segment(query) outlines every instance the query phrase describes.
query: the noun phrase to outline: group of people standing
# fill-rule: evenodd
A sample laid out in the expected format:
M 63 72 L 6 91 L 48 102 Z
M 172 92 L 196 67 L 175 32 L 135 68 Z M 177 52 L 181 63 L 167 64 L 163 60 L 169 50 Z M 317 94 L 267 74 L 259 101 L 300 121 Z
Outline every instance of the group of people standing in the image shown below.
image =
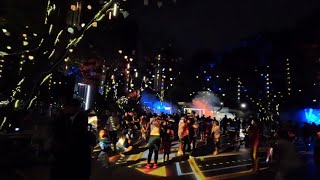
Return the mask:
M 204 141 L 204 145 L 211 143 L 214 145 L 211 154 L 218 155 L 222 135 L 227 135 L 228 125 L 226 118 L 219 121 L 215 119 L 197 117 L 192 114 L 188 115 L 174 116 L 167 115 L 145 114 L 138 117 L 133 111 L 122 115 L 118 113 L 110 113 L 107 117 L 101 118 L 98 128 L 98 143 L 101 149 L 98 159 L 102 162 L 102 166 L 108 167 L 108 163 L 109 154 L 117 154 L 124 156 L 131 151 L 136 142 L 145 142 L 145 146 L 148 150 L 148 155 L 146 168 L 158 168 L 159 151 L 163 151 L 163 156 L 164 163 L 168 163 L 170 160 L 172 141 L 179 139 L 179 146 L 178 155 L 186 155 L 196 149 L 199 142 Z M 53 180 L 73 179 L 88 180 L 91 172 L 91 159 L 92 151 L 97 142 L 94 135 L 88 128 L 88 118 L 86 112 L 82 110 L 79 101 L 73 99 L 65 102 L 63 107 L 55 119 L 53 131 L 53 155 L 54 159 L 53 163 L 52 176 Z M 259 167 L 257 152 L 260 144 L 264 129 L 260 126 L 258 121 L 252 120 L 251 122 L 241 126 L 240 121 L 231 121 L 236 125 L 240 125 L 248 138 L 246 142 L 251 151 L 252 159 L 253 171 L 257 171 Z M 277 140 L 271 146 L 274 150 L 275 155 L 273 159 L 283 162 L 286 157 L 293 160 L 294 152 L 286 154 L 292 150 L 284 150 L 292 147 L 291 129 L 286 127 L 286 130 L 277 130 Z M 315 136 L 314 151 L 314 155 L 316 164 L 320 165 L 320 130 Z M 284 167 L 292 167 L 293 170 L 298 167 L 298 160 L 289 166 L 281 164 Z M 278 172 L 278 178 L 281 179 L 287 171 L 283 170 Z
M 110 144 L 101 147 L 111 147 L 110 143 L 113 144 L 120 155 L 124 156 L 123 152 L 126 153 L 131 151 L 133 147 L 134 141 L 144 141 L 149 151 L 148 154 L 148 159 L 146 168 L 157 168 L 159 151 L 163 151 L 164 156 L 163 158 L 166 163 L 169 161 L 169 156 L 171 152 L 171 144 L 173 140 L 179 140 L 179 146 L 178 155 L 185 155 L 188 153 L 192 154 L 197 147 L 200 141 L 204 141 L 204 145 L 211 144 L 213 145 L 213 151 L 208 153 L 215 155 L 219 155 L 219 147 L 221 140 L 222 131 L 227 131 L 219 126 L 219 121 L 215 119 L 206 119 L 197 117 L 193 114 L 177 116 L 173 116 L 161 114 L 158 115 L 154 114 L 146 114 L 139 117 L 134 112 L 124 113 L 124 116 L 120 117 L 114 113 L 109 117 L 107 119 L 104 130 L 107 132 L 102 134 L 109 134 L 110 141 L 104 141 Z M 258 128 L 254 122 L 249 127 L 247 132 L 250 132 L 250 139 L 252 150 L 252 154 L 255 164 L 258 164 L 256 154 L 259 141 L 259 133 Z M 151 165 L 152 156 L 154 156 L 154 163 Z M 103 159 L 107 156 L 101 156 Z M 178 122 L 177 119 L 181 119 Z M 200 135 L 204 132 L 204 135 Z
M 181 151 L 184 156 L 187 152 L 191 152 L 191 146 L 192 144 L 192 149 L 195 149 L 197 145 L 199 129 L 199 124 L 196 118 L 194 117 L 187 117 L 186 115 L 182 115 L 182 116 L 179 122 L 178 129 L 178 135 L 180 143 L 178 155 Z M 211 127 L 210 131 L 209 131 L 204 135 L 205 139 L 212 139 L 214 143 L 214 150 L 213 154 L 216 155 L 219 153 L 218 148 L 219 148 L 220 138 L 220 131 L 219 122 L 215 120 L 214 120 Z

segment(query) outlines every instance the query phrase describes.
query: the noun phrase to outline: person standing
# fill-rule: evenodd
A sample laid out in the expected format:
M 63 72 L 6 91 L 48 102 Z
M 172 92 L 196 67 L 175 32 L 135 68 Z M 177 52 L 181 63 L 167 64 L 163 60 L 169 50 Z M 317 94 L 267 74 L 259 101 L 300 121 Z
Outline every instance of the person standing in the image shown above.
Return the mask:
M 82 180 L 89 180 L 91 173 L 91 144 L 93 144 L 91 141 L 90 134 L 88 131 L 88 118 L 85 112 L 81 107 L 81 103 L 76 99 L 72 99 L 66 101 L 63 105 L 63 110 L 61 116 L 61 127 L 57 128 L 54 132 L 56 137 L 55 142 L 63 143 L 59 145 L 55 143 L 53 147 L 59 149 L 58 154 L 55 153 L 57 160 L 56 158 L 58 164 L 53 164 L 52 179 L 55 180 L 73 179 Z M 59 132 L 59 128 L 61 128 L 61 132 Z
M 99 145 L 101 149 L 101 151 L 98 156 L 98 161 L 100 161 L 102 165 L 102 167 L 107 168 L 109 165 L 109 158 L 108 153 L 110 152 L 111 148 L 111 141 L 107 139 L 107 134 L 105 130 L 100 130 L 99 135 Z
M 275 180 L 297 180 L 302 179 L 300 175 L 301 171 L 301 163 L 300 161 L 294 145 L 291 141 L 289 137 L 288 132 L 287 130 L 280 130 L 279 134 L 279 138 L 275 143 L 273 153 L 273 157 L 274 165 L 276 166 L 277 172 L 275 178 Z
M 141 130 L 140 128 L 141 133 L 141 137 L 145 142 L 148 138 L 148 126 L 147 117 L 146 119 L 145 115 L 142 115 L 140 118 L 140 124 Z
M 183 147 L 182 152 L 183 150 L 183 155 L 185 155 L 187 150 L 187 152 L 190 152 L 191 150 L 191 142 L 190 131 L 192 127 L 191 123 L 191 119 L 189 118 L 188 118 L 185 125 L 184 126 L 182 135 L 183 139 L 182 137 L 183 143 Z
M 213 120 L 212 132 L 212 136 L 214 144 L 214 146 L 215 150 L 213 154 L 216 155 L 219 153 L 219 149 L 220 135 L 220 128 L 217 120 L 215 120 L 214 122 Z
M 254 171 L 254 172 L 258 170 L 258 161 L 257 152 L 259 144 L 260 137 L 260 133 L 258 125 L 256 121 L 254 120 L 252 120 L 248 130 L 249 135 L 249 139 L 251 146 L 252 165 L 253 167 L 252 171 Z
M 161 142 L 160 135 L 160 129 L 161 124 L 160 119 L 151 118 L 150 121 L 150 130 L 149 145 L 148 162 L 146 166 L 145 167 L 149 169 L 149 168 L 154 167 L 152 168 L 157 168 L 158 155 L 160 147 Z M 154 163 L 152 167 L 151 165 L 151 159 L 154 152 Z
M 178 130 L 179 144 L 178 155 L 182 155 L 183 154 L 182 150 L 183 144 L 183 132 L 185 124 L 186 116 L 184 115 L 182 115 L 180 121 L 179 120 Z
M 163 133 L 162 138 L 162 143 L 164 155 L 163 160 L 164 163 L 168 163 L 169 161 L 169 156 L 171 153 L 171 139 L 172 141 L 171 137 L 172 137 L 174 133 L 172 129 L 167 124 L 167 122 L 164 122 L 164 124 L 162 128 Z M 166 159 L 167 157 L 167 161 Z
M 110 139 L 114 145 L 117 143 L 118 134 L 118 130 L 120 127 L 119 119 L 118 118 L 116 114 L 116 113 L 113 112 L 111 116 L 108 119 L 106 123 L 108 132 L 109 132 L 109 135 Z

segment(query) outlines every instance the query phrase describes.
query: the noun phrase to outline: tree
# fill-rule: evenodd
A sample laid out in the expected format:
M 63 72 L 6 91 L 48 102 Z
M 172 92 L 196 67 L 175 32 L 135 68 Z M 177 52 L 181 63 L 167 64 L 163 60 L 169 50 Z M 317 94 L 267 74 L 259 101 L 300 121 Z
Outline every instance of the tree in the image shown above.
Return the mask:
M 33 106 L 40 92 L 38 88 L 42 85 L 51 77 L 53 72 L 59 67 L 67 56 L 81 41 L 90 29 L 97 26 L 103 19 L 110 18 L 120 13 L 125 17 L 129 14 L 120 7 L 126 1 L 114 0 L 110 0 L 105 2 L 101 1 L 93 6 L 97 9 L 87 21 L 82 23 L 79 22 L 81 5 L 81 1 L 70 4 L 62 0 L 48 0 L 43 18 L 43 23 L 38 30 L 44 32 L 39 34 L 35 33 L 29 34 L 19 32 L 20 37 L 13 37 L 9 30 L 4 27 L 10 23 L 6 18 L 1 17 L 0 21 L 2 29 L 1 39 L 4 37 L 14 43 L 23 41 L 21 47 L 16 48 L 18 51 L 10 52 L 12 46 L 7 46 L 5 51 L 4 47 L 0 47 L 0 62 L 14 61 L 16 64 L 20 64 L 19 71 L 11 80 L 9 85 L 3 90 L 2 99 L 9 101 L 2 113 L 2 119 L 5 121 L 10 118 L 15 111 L 27 110 Z M 87 8 L 90 9 L 93 7 L 88 5 Z M 30 48 L 25 47 L 30 44 Z M 65 17 L 68 17 L 67 22 Z M 0 129 L 2 128 L 3 122 Z
M 71 6 L 71 12 L 66 8 L 66 3 L 57 0 L 53 1 L 48 0 L 47 9 L 44 21 L 44 28 L 47 31 L 41 35 L 42 37 L 40 43 L 31 49 L 10 53 L 4 52 L 0 52 L 1 57 L 5 60 L 12 59 L 16 61 L 20 61 L 21 67 L 21 73 L 19 74 L 17 79 L 14 79 L 16 85 L 13 89 L 11 94 L 8 98 L 9 103 L 6 110 L 8 114 L 4 115 L 10 117 L 10 109 L 14 109 L 19 110 L 19 104 L 22 104 L 21 109 L 25 110 L 32 107 L 39 94 L 39 87 L 51 76 L 53 71 L 62 63 L 72 49 L 77 46 L 88 30 L 93 27 L 104 18 L 106 17 L 106 14 L 111 13 L 115 16 L 119 11 L 124 12 L 118 7 L 120 3 L 116 1 L 112 0 L 102 4 L 100 10 L 96 12 L 96 13 L 81 29 L 73 19 L 64 24 L 64 15 L 72 12 L 74 16 L 79 16 L 78 12 L 80 7 L 79 3 L 73 4 Z M 9 37 L 8 30 L 7 30 L 3 28 L 2 31 Z M 26 40 L 29 35 L 23 34 L 23 36 Z M 28 59 L 19 60 L 19 57 L 24 58 L 28 57 Z

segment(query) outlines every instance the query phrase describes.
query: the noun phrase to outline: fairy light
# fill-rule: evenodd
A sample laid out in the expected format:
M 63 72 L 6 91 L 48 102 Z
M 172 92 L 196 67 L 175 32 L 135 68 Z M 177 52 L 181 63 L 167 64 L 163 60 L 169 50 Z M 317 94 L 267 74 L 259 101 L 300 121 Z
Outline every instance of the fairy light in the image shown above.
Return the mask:
M 287 89 L 289 97 L 291 94 L 291 83 L 290 70 L 290 66 L 289 59 L 285 60 L 287 61 L 286 65 L 286 69 L 287 81 L 287 86 L 288 88 Z
M 85 32 L 92 26 L 91 23 L 96 19 L 100 17 L 107 11 L 111 11 L 115 9 L 109 8 L 111 3 L 114 1 L 110 0 L 109 2 L 105 3 L 101 10 L 96 14 L 91 22 L 87 26 L 83 31 L 80 37 L 72 39 L 69 40 L 69 43 L 65 49 L 68 50 L 71 46 L 75 46 L 76 45 L 80 42 L 83 37 Z M 48 20 L 49 18 L 56 9 L 56 6 L 49 0 L 48 0 L 47 7 L 47 11 L 44 23 L 47 25 L 48 24 Z M 20 81 L 16 89 L 12 91 L 13 93 L 11 97 L 13 100 L 17 93 L 17 92 L 21 92 L 20 87 L 22 82 L 25 80 L 23 78 L 21 82 Z M 54 46 L 55 45 L 57 45 L 63 31 L 60 31 L 56 38 Z M 8 55 L 10 55 L 6 52 L 0 51 L 0 57 L 4 57 Z M 41 38 L 41 40 L 37 48 L 33 49 L 35 50 L 41 47 L 44 41 L 44 38 Z M 53 31 L 53 24 L 50 24 L 49 29 L 49 33 L 50 35 Z M 30 103 L 28 108 L 31 108 L 33 101 L 38 98 L 35 96 Z M 26 50 L 21 52 L 15 53 L 13 54 L 17 54 L 28 53 L 29 51 L 30 50 Z M 30 55 L 28 55 L 28 56 L 29 61 L 34 59 L 34 57 Z M 53 51 L 51 51 L 50 57 L 52 57 L 56 53 Z M 8 33 L 6 29 L 2 29 L 2 31 L 6 31 L 3 33 Z M 46 54 L 49 52 L 47 51 L 42 54 Z M 37 36 L 35 33 L 32 35 Z M 57 63 L 58 63 L 62 61 L 58 61 Z M 116 6 L 117 10 L 118 6 Z M 47 71 L 50 72 L 51 70 Z M 25 41 L 24 44 L 26 44 Z
M 28 57 L 29 60 L 34 60 L 34 56 L 30 55 Z
M 239 77 L 238 80 L 238 84 L 237 93 L 238 91 L 237 95 L 237 99 L 238 103 L 240 103 L 241 97 L 241 82 Z

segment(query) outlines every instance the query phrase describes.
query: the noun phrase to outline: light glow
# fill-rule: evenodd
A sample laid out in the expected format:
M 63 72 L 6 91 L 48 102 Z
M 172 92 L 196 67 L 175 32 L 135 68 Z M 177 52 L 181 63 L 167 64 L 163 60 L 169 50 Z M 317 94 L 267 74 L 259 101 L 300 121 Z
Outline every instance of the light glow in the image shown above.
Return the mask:
M 88 87 L 86 97 L 85 110 L 88 110 L 90 106 L 90 102 L 89 104 L 90 100 L 91 86 L 89 85 L 88 84 L 87 89 Z
M 244 103 L 242 103 L 241 106 L 241 108 L 246 108 L 246 104 Z
M 319 109 L 315 109 L 309 108 L 307 109 L 305 109 L 305 117 L 308 123 L 316 123 L 314 124 L 319 125 L 320 123 L 320 111 Z
M 117 14 L 117 10 L 118 6 L 115 2 L 113 9 L 113 16 L 116 16 Z

